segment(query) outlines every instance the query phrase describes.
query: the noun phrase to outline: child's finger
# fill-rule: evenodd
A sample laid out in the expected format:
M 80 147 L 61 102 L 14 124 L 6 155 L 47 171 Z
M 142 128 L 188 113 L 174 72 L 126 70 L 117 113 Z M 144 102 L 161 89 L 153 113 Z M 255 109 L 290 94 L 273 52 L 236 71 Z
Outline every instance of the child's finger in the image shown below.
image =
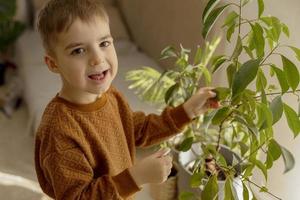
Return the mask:
M 159 150 L 155 153 L 154 154 L 155 157 L 162 157 L 168 155 L 171 149 L 169 148 L 163 148 Z

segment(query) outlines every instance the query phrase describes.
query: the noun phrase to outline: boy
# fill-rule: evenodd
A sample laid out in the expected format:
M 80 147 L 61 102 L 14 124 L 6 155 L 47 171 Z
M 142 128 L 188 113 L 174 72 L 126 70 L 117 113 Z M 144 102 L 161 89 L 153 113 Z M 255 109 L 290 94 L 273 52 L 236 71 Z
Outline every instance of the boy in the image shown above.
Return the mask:
M 170 156 L 165 155 L 165 150 L 159 151 L 135 163 L 135 146 L 143 147 L 155 144 L 181 131 L 188 122 L 208 109 L 208 100 L 216 95 L 208 88 L 203 88 L 184 104 L 174 108 L 167 107 L 160 116 L 152 114 L 146 116 L 141 112 L 132 112 L 122 96 L 111 84 L 117 73 L 118 63 L 109 27 L 109 20 L 100 0 L 50 0 L 40 13 L 38 27 L 46 51 L 45 60 L 49 70 L 60 75 L 62 82 L 62 88 L 46 107 L 41 123 L 36 135 L 35 154 L 36 171 L 40 185 L 45 193 L 56 200 L 95 199 L 111 200 L 120 199 L 133 199 L 132 195 L 140 190 L 141 186 L 146 183 L 160 183 L 166 180 L 172 167 L 172 160 Z

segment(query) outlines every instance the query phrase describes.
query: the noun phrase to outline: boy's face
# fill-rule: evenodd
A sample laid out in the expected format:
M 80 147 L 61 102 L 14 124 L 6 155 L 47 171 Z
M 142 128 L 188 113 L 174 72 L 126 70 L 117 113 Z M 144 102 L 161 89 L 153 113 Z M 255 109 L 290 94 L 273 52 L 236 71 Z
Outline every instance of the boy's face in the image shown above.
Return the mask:
M 45 60 L 50 70 L 61 75 L 63 82 L 63 87 L 61 93 L 61 95 L 78 102 L 84 102 L 86 103 L 92 101 L 108 89 L 117 72 L 118 64 L 117 58 L 112 39 L 108 22 L 104 19 L 100 17 L 95 17 L 95 20 L 93 20 L 88 23 L 84 22 L 79 19 L 75 20 L 67 31 L 59 34 L 57 42 L 54 48 L 54 56 L 46 55 Z

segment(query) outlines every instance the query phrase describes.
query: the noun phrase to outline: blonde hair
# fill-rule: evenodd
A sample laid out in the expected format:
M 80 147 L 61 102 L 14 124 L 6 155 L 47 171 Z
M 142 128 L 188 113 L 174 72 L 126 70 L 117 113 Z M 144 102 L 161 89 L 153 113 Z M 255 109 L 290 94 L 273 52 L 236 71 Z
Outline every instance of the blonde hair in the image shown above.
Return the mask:
M 104 6 L 101 0 L 50 0 L 42 9 L 39 14 L 37 24 L 37 28 L 40 34 L 45 50 L 49 53 L 53 53 L 53 43 L 57 42 L 57 36 L 58 34 L 68 30 L 69 28 L 76 19 L 80 19 L 84 22 L 88 22 L 92 20 L 97 16 L 109 21 L 108 16 L 104 8 Z

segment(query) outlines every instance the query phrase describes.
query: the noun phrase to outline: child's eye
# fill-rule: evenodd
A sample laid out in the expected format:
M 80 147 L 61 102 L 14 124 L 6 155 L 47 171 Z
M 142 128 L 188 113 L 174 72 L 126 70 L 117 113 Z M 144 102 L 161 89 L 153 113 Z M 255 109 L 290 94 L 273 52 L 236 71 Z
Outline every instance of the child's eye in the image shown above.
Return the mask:
M 111 42 L 109 41 L 104 41 L 100 43 L 100 47 L 106 47 L 110 46 Z
M 74 49 L 71 53 L 71 55 L 77 55 L 82 54 L 86 51 L 82 48 L 76 48 L 78 49 Z

